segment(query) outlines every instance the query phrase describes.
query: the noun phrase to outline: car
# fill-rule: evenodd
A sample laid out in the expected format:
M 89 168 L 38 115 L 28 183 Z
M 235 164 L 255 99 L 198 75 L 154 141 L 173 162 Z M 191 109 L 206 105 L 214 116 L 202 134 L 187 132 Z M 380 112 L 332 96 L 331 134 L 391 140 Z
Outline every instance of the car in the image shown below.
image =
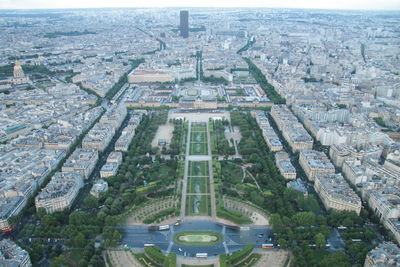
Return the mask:
M 180 248 L 178 248 L 178 251 L 182 252 L 182 249 Z
M 261 238 L 263 237 L 263 234 L 259 234 L 258 237 Z

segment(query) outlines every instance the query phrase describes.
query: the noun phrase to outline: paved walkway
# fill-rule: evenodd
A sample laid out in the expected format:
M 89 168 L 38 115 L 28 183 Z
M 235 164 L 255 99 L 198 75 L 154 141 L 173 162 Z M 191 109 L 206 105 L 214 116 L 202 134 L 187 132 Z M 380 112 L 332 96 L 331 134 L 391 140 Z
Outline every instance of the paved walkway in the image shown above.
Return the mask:
M 208 147 L 208 151 L 209 161 L 208 159 L 209 165 L 209 173 L 210 189 L 211 209 L 211 216 L 214 220 L 216 217 L 216 204 L 215 200 L 214 183 L 213 177 L 212 158 L 211 144 L 210 140 L 211 140 L 209 128 L 209 122 L 206 122 L 207 132 Z
M 287 260 L 290 255 L 288 251 L 283 249 L 278 249 L 280 250 L 274 249 L 270 250 L 260 249 L 255 249 L 254 252 L 261 255 L 261 258 L 255 263 L 254 267 L 262 267 L 269 266 L 280 267 L 284 267 Z M 290 266 L 290 260 L 289 258 L 289 264 L 286 266 Z
M 186 159 L 189 161 L 208 161 L 212 159 L 212 156 L 206 155 L 191 155 L 186 157 Z
M 108 250 L 102 254 L 106 255 L 105 254 L 107 253 L 111 262 L 112 266 L 111 266 L 105 261 L 107 267 L 122 267 L 126 266 L 139 267 L 146 266 L 142 263 L 138 262 L 136 258 L 134 257 L 130 251 L 116 251 Z
M 187 190 L 187 186 L 189 163 L 190 142 L 191 130 L 191 123 L 189 122 L 188 132 L 187 139 L 186 148 L 185 165 L 184 174 L 182 191 L 181 210 L 181 216 L 183 219 L 186 215 L 186 200 Z

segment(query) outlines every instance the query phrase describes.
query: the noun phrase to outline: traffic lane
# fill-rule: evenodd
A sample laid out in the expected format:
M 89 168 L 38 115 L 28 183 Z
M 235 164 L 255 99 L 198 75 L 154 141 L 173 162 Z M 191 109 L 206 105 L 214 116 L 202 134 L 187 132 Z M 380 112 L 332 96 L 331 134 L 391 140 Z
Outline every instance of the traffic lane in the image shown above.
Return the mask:
M 170 239 L 171 239 L 171 235 L 170 231 L 149 231 L 146 229 L 134 229 L 127 227 L 121 227 L 122 239 L 122 243 L 126 244 L 131 247 L 143 247 L 145 243 L 146 244 L 151 244 L 155 243 L 159 244 L 164 243 L 169 243 Z
M 245 244 L 243 245 L 250 244 L 255 244 L 255 247 L 260 247 L 264 243 L 270 243 L 273 241 L 268 239 L 272 236 L 272 231 L 269 229 L 251 229 L 247 231 L 237 231 L 227 230 L 225 234 L 224 239 L 227 243 L 228 247 L 231 244 L 235 244 L 235 243 L 240 245 Z
M 223 228 L 223 226 L 214 222 L 210 221 L 186 221 L 188 222 L 182 221 L 179 226 L 173 226 L 176 233 L 184 231 L 210 231 L 221 232 Z
M 209 256 L 223 254 L 225 253 L 225 249 L 222 243 L 221 243 L 214 246 L 185 246 L 177 244 L 173 244 L 171 248 L 171 252 L 175 253 L 178 255 L 189 257 L 195 257 L 197 252 L 198 253 L 207 253 Z

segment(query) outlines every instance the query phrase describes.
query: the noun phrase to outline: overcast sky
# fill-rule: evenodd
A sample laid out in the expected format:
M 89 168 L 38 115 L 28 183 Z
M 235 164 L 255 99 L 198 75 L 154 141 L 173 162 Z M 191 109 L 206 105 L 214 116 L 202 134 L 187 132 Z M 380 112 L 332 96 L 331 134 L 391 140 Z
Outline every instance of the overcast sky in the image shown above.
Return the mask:
M 0 0 L 0 9 L 30 9 L 53 8 L 89 8 L 112 7 L 269 7 L 274 8 L 278 7 L 287 8 L 307 8 L 330 9 L 350 9 L 373 10 L 400 10 L 400 0 L 221 0 L 217 1 L 213 0 L 138 0 Z

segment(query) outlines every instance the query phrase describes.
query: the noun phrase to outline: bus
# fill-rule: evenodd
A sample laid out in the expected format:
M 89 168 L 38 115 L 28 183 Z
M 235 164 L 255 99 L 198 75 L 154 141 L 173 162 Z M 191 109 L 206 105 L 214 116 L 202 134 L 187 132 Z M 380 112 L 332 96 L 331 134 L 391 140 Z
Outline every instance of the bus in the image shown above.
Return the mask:
M 196 253 L 196 258 L 207 258 L 208 254 L 206 253 Z
M 262 244 L 262 248 L 265 249 L 270 249 L 274 248 L 274 244 L 270 243 L 265 243 L 267 244 Z
M 161 231 L 165 230 L 169 230 L 170 228 L 170 226 L 168 225 L 162 225 L 160 226 L 159 226 L 158 230 Z
M 152 244 L 144 244 L 144 247 L 154 247 L 156 245 Z

